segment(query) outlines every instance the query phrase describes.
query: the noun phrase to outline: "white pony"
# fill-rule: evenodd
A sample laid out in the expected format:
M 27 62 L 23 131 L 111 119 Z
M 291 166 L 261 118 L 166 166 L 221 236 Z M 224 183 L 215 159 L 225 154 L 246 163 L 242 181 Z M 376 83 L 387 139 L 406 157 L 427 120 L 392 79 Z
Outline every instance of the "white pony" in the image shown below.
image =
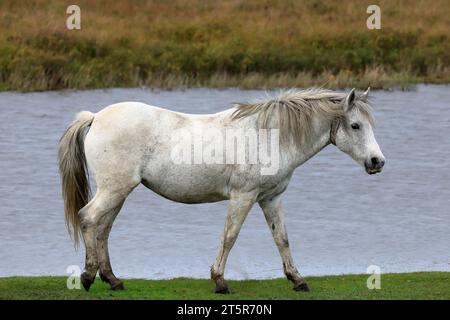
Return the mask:
M 80 113 L 62 136 L 59 147 L 59 165 L 67 226 L 77 245 L 80 231 L 86 248 L 85 270 L 81 276 L 81 282 L 88 291 L 99 269 L 100 278 L 109 283 L 113 290 L 124 289 L 123 283 L 113 275 L 108 252 L 108 238 L 112 225 L 126 198 L 139 183 L 168 199 L 185 203 L 201 203 L 229 200 L 228 213 L 218 255 L 211 269 L 211 277 L 215 284 L 215 293 L 229 293 L 224 277 L 224 270 L 228 255 L 236 240 L 242 224 L 256 201 L 262 209 L 282 259 L 284 271 L 288 279 L 293 282 L 295 291 L 309 291 L 308 286 L 294 265 L 285 228 L 281 203 L 281 196 L 288 184 L 295 169 L 331 143 L 350 156 L 370 174 L 381 172 L 385 159 L 376 141 L 372 130 L 373 120 L 368 98 L 369 90 L 357 97 L 354 89 L 347 94 L 321 89 L 287 91 L 274 98 L 254 103 L 237 104 L 230 109 L 215 114 L 199 115 L 184 114 L 136 102 L 126 102 L 108 106 L 96 114 L 85 111 Z M 279 130 L 278 168 L 272 174 L 261 174 L 262 163 L 233 163 L 217 161 L 213 163 L 175 163 L 173 157 L 174 141 L 180 141 L 186 132 L 213 129 L 218 132 L 234 129 L 254 130 L 267 129 Z M 97 186 L 96 195 L 90 200 L 87 166 L 92 170 Z M 208 136 L 202 142 L 204 147 L 210 146 L 215 140 Z

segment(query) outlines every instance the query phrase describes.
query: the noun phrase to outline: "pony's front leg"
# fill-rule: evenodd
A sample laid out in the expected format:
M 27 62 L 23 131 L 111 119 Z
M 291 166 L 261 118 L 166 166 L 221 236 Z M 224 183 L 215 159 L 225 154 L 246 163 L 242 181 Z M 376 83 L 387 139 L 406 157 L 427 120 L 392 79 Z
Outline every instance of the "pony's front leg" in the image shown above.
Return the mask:
M 237 238 L 242 225 L 255 201 L 255 195 L 253 194 L 232 193 L 230 200 L 227 217 L 218 255 L 214 264 L 211 269 L 211 278 L 216 284 L 215 293 L 223 293 L 221 294 L 230 293 L 224 279 L 224 271 L 227 258 Z
M 290 251 L 288 238 L 284 222 L 284 218 L 281 203 L 281 196 L 274 197 L 276 198 L 260 201 L 259 203 L 264 213 L 266 220 L 271 231 L 275 242 L 277 246 L 283 262 L 283 268 L 287 278 L 294 283 L 294 291 L 309 291 L 309 288 L 306 282 L 296 268 Z

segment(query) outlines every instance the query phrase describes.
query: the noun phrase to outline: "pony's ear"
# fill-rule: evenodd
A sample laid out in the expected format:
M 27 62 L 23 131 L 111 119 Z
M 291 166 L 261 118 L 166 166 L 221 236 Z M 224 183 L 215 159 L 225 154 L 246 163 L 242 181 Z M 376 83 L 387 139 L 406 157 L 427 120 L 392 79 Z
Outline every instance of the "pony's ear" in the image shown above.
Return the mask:
M 347 96 L 344 103 L 344 111 L 347 112 L 353 107 L 355 100 L 355 88 L 353 88 Z
M 360 99 L 365 102 L 369 101 L 368 100 L 370 89 L 370 87 L 368 87 L 366 91 L 360 96 Z

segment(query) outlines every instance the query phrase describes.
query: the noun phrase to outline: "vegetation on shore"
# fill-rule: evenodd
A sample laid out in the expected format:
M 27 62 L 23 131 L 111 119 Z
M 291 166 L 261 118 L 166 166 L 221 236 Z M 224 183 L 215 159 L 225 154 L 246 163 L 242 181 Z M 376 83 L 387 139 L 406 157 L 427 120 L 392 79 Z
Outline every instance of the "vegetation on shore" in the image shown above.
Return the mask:
M 126 287 L 126 291 L 111 291 L 108 286 L 97 279 L 89 291 L 67 289 L 66 285 L 67 277 L 16 277 L 0 278 L 0 299 L 450 299 L 450 272 L 419 272 L 417 273 L 383 274 L 381 278 L 381 290 L 369 290 L 366 285 L 368 275 L 349 275 L 314 277 L 308 277 L 307 280 L 312 290 L 308 292 L 296 292 L 292 290 L 291 284 L 285 279 L 228 281 L 232 293 L 228 295 L 218 295 L 213 293 L 213 285 L 210 280 L 181 278 L 168 280 L 149 280 L 129 279 L 124 281 Z
M 146 1 L 80 0 L 76 2 L 81 7 L 81 30 L 66 30 L 67 2 L 42 0 L 21 1 L 8 0 L 0 2 L 0 90 L 43 90 L 143 86 L 167 88 L 200 86 L 258 88 L 324 85 L 328 87 L 371 86 L 376 88 L 401 87 L 419 82 L 450 83 L 450 20 L 447 0 L 435 0 L 431 6 L 428 1 L 377 1 L 382 13 L 381 30 L 368 30 L 366 26 L 367 8 L 374 1 L 330 0 L 295 1 L 253 0 L 204 1 L 200 0 Z

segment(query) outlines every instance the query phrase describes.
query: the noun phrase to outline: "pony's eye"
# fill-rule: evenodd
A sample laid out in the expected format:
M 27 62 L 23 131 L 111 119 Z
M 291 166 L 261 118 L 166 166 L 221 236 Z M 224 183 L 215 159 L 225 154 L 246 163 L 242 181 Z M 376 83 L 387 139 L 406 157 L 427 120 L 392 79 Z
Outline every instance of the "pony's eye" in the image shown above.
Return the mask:
M 352 129 L 356 130 L 360 129 L 360 127 L 358 123 L 352 123 L 351 125 Z

